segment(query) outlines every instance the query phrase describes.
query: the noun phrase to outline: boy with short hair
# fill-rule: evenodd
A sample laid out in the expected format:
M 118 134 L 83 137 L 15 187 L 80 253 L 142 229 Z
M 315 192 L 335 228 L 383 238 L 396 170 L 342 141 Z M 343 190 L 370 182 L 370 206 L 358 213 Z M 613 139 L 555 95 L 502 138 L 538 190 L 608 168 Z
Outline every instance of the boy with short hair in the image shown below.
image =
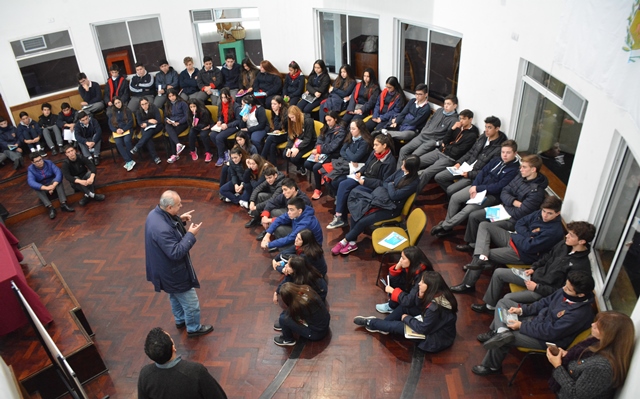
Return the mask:
M 62 151 L 63 141 L 61 132 L 57 124 L 57 116 L 51 112 L 53 107 L 48 103 L 43 103 L 41 106 L 42 114 L 39 118 L 38 122 L 42 129 L 43 135 L 48 147 L 52 150 L 52 155 L 56 156 L 58 152 L 56 149 L 56 143 L 61 153 Z M 56 142 L 54 143 L 52 136 L 52 131 Z
M 29 117 L 28 113 L 24 111 L 19 113 L 20 123 L 17 128 L 17 134 L 21 143 L 26 144 L 31 153 L 36 152 L 40 154 L 44 157 L 47 155 L 41 144 L 41 138 L 42 130 L 38 123 Z
M 94 113 L 104 110 L 105 106 L 102 100 L 102 92 L 99 84 L 96 82 L 88 80 L 86 74 L 81 71 L 77 76 L 78 84 L 79 82 L 78 91 L 83 101 L 81 102 L 82 108 L 85 112 Z
M 64 140 L 66 136 L 69 143 L 71 143 L 76 140 L 73 136 L 75 127 L 77 115 L 78 111 L 73 108 L 66 102 L 61 103 L 61 110 L 57 118 L 57 124 L 58 128 L 62 131 Z
M 4 117 L 0 116 L 0 149 L 5 157 L 12 161 L 14 170 L 22 166 L 23 166 L 23 151 L 20 147 L 20 141 L 15 127 L 9 124 L 9 123 Z
M 212 105 L 219 106 L 219 91 L 224 85 L 224 78 L 220 70 L 213 66 L 213 62 L 212 57 L 206 56 L 203 60 L 203 68 L 199 73 L 197 78 L 199 90 L 207 95 L 210 98 Z M 205 98 L 203 102 L 207 101 L 205 96 Z

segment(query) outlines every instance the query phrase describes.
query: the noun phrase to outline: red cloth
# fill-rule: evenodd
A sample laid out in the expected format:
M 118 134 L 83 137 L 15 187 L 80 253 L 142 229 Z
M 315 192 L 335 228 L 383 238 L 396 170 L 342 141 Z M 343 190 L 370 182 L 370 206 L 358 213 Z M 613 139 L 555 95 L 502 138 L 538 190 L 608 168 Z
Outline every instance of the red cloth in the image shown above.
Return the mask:
M 29 287 L 19 262 L 24 258 L 18 248 L 18 241 L 13 235 L 4 225 L 0 224 L 0 336 L 5 335 L 27 324 L 28 320 L 16 296 L 11 287 L 11 281 L 13 280 L 43 325 L 50 323 L 54 319 L 40 300 L 39 296 Z

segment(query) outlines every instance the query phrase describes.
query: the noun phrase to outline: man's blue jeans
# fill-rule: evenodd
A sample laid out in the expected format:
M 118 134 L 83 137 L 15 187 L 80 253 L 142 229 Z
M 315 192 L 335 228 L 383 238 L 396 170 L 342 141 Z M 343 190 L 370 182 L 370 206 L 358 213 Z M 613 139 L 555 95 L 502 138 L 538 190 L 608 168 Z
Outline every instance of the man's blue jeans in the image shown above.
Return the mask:
M 189 290 L 181 293 L 168 294 L 171 303 L 172 311 L 175 318 L 175 323 L 178 324 L 185 323 L 188 332 L 194 332 L 200 329 L 200 310 L 199 301 L 194 287 Z

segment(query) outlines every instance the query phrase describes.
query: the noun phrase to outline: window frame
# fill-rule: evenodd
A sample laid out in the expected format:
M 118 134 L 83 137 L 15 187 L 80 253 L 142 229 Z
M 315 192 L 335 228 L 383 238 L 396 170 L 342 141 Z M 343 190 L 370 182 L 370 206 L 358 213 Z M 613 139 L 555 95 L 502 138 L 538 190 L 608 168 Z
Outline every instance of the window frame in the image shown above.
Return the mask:
M 313 8 L 314 14 L 314 39 L 316 59 L 324 59 L 322 52 L 322 36 L 320 20 L 320 13 L 326 13 L 337 14 L 345 17 L 346 21 L 346 37 L 348 43 L 350 41 L 349 34 L 349 17 L 353 17 L 375 19 L 378 24 L 378 55 L 379 57 L 380 29 L 380 15 L 356 11 L 351 11 L 323 8 Z M 329 75 L 333 78 L 337 77 L 339 70 L 342 65 L 336 65 L 336 72 L 330 71 L 329 69 Z M 346 45 L 347 51 L 346 56 L 348 61 L 351 59 L 351 54 L 350 46 Z M 378 63 L 377 67 L 378 71 L 380 67 L 380 58 L 378 58 Z M 355 66 L 350 64 L 354 72 L 355 74 Z M 359 80 L 361 77 L 356 76 Z
M 424 82 L 429 88 L 429 77 L 431 61 L 431 33 L 435 32 L 459 38 L 460 40 L 464 39 L 464 35 L 460 32 L 418 21 L 402 18 L 394 18 L 394 35 L 393 39 L 394 47 L 393 51 L 395 55 L 392 70 L 394 74 L 398 79 L 401 86 L 404 87 L 404 77 L 403 73 L 404 63 L 404 51 L 405 47 L 402 32 L 402 24 L 412 25 L 420 28 L 427 29 L 428 33 L 426 41 L 427 45 L 426 60 L 426 65 Z M 428 101 L 435 104 L 442 106 L 443 102 L 429 96 Z M 404 90 L 404 92 L 413 95 L 413 91 Z M 457 95 L 457 90 L 458 86 L 457 83 L 455 92 L 450 94 Z M 461 65 L 461 61 L 459 61 L 459 66 Z
M 157 18 L 162 42 L 165 54 L 168 59 L 169 57 L 165 43 L 165 38 L 161 16 L 160 14 L 150 14 L 146 15 L 138 16 L 127 18 L 122 18 L 98 22 L 94 22 L 90 24 L 99 58 L 101 61 L 101 67 L 103 74 L 103 80 L 105 81 L 109 79 L 109 75 L 108 66 L 106 65 L 106 61 L 102 55 L 103 50 L 100 45 L 97 29 L 98 26 L 111 25 L 111 24 L 124 23 L 127 28 L 127 34 L 132 54 L 134 60 L 134 64 L 137 63 L 137 59 L 134 48 L 134 44 L 132 43 L 130 29 L 128 23 L 136 21 L 149 19 L 153 18 Z M 135 72 L 127 75 L 128 78 L 132 77 L 136 73 Z

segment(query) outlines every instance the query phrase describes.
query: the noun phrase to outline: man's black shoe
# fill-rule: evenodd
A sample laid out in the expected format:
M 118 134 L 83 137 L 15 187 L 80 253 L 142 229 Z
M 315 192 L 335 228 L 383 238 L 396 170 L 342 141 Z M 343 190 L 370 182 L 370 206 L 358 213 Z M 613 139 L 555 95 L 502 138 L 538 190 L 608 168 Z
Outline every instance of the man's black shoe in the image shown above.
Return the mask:
M 60 208 L 61 208 L 62 211 L 69 212 L 75 212 L 75 209 L 71 207 L 65 203 L 62 203 Z
M 56 216 L 56 211 L 52 206 L 50 207 L 49 208 L 49 217 L 50 219 L 54 219 Z
M 99 164 L 99 159 L 96 155 L 93 159 L 93 162 L 95 166 L 98 166 Z
M 473 304 L 472 303 L 471 308 L 474 312 L 481 313 L 494 314 L 494 310 L 489 309 L 486 304 Z
M 181 329 L 185 328 L 186 324 L 183 322 L 184 323 L 176 324 L 175 323 L 175 327 L 178 329 Z
M 252 219 L 248 222 L 245 224 L 245 228 L 249 228 L 260 225 L 260 221 L 259 216 L 255 216 L 257 217 L 252 217 Z
M 441 223 L 439 223 L 431 229 L 430 233 L 432 236 L 436 236 L 439 233 L 444 231 L 446 230 L 442 227 Z
M 482 376 L 484 376 L 501 373 L 501 369 L 498 369 L 494 370 L 490 368 L 481 365 L 477 365 L 472 368 L 472 372 L 477 375 Z
M 484 348 L 488 350 L 495 349 L 511 344 L 515 341 L 515 337 L 512 331 L 507 331 L 505 332 L 499 333 L 485 342 L 483 344 Z
M 94 198 L 93 199 L 97 201 L 104 201 L 105 197 L 105 195 L 103 194 L 94 194 Z
M 486 342 L 487 341 L 497 334 L 496 331 L 492 330 L 488 330 L 490 331 L 477 335 L 477 340 L 482 343 Z
M 51 149 L 51 153 L 53 157 L 54 156 L 58 154 L 57 149 L 56 151 L 55 147 Z
M 80 206 L 84 206 L 88 203 L 90 202 L 90 198 L 91 197 L 83 196 L 79 202 L 78 202 Z
M 443 229 L 442 231 L 438 232 L 435 236 L 438 238 L 443 238 L 454 234 L 454 232 L 453 230 L 449 230 Z
M 459 244 L 461 245 L 456 245 L 455 249 L 458 251 L 471 253 L 475 250 L 470 245 L 466 244 Z
M 479 260 L 474 263 L 472 263 L 465 265 L 464 269 L 467 270 L 482 270 L 489 269 L 493 267 L 493 265 L 490 261 Z
M 267 233 L 266 230 L 265 230 L 256 237 L 256 241 L 262 241 L 266 234 Z
M 450 290 L 455 293 L 470 293 L 475 292 L 475 286 L 468 287 L 464 284 L 465 283 L 454 286 L 450 286 Z
M 213 326 L 209 325 L 201 325 L 201 327 L 196 331 L 187 333 L 188 337 L 194 337 L 204 335 L 211 333 L 214 329 Z

